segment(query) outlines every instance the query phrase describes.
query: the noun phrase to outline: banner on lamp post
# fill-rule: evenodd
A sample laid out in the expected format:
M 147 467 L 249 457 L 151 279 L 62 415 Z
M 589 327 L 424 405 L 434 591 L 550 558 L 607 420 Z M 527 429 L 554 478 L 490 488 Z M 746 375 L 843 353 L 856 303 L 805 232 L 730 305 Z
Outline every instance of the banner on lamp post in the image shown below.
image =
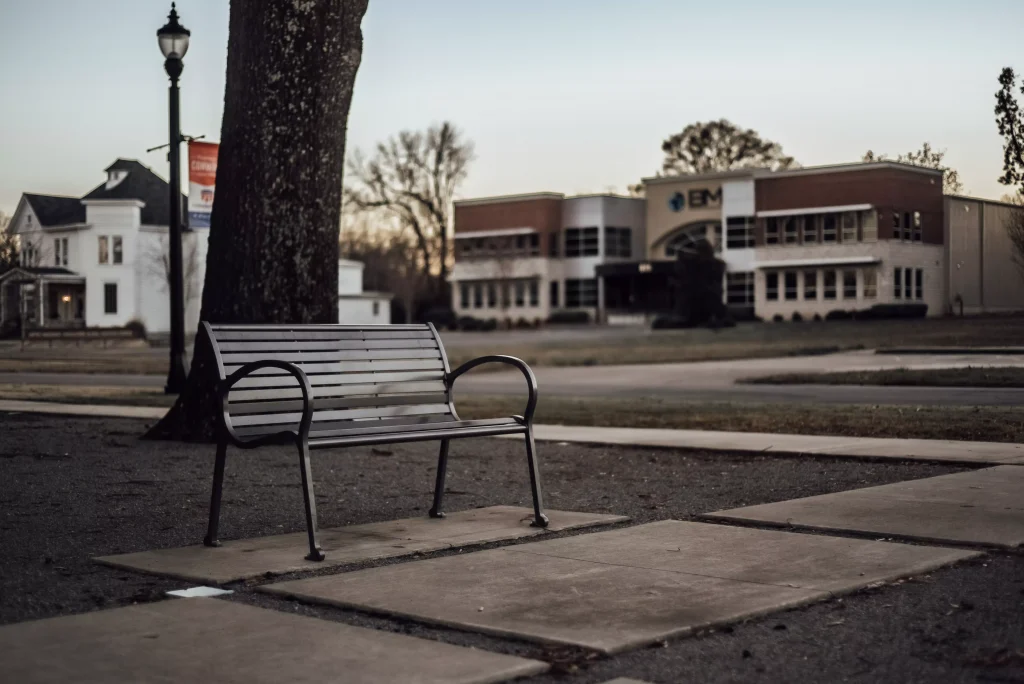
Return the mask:
M 188 215 L 190 228 L 208 228 L 213 204 L 219 144 L 192 140 L 188 143 L 189 177 Z

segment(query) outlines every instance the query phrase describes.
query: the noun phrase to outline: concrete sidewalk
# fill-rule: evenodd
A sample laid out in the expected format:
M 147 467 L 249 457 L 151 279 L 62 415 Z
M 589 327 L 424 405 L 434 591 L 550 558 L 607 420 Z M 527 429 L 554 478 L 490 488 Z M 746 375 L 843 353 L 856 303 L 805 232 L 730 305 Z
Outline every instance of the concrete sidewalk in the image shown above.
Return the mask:
M 535 425 L 535 435 L 538 440 L 577 443 L 695 449 L 717 451 L 798 455 L 818 455 L 853 458 L 910 460 L 977 465 L 1024 465 L 1024 445 L 1009 443 L 911 439 L 895 439 L 740 432 L 554 425 Z M 167 412 L 167 408 L 108 405 L 68 404 L 27 401 L 0 400 L 0 412 L 31 412 L 81 416 L 159 419 Z

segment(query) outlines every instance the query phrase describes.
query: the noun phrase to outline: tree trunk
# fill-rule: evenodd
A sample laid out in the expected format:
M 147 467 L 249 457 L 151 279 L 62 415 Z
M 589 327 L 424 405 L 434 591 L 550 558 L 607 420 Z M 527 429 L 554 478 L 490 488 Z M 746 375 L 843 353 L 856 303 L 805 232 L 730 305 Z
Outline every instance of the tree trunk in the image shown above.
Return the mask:
M 226 87 L 214 205 L 212 211 L 206 274 L 202 297 L 201 320 L 215 323 L 337 323 L 338 241 L 346 126 L 356 73 L 363 53 L 360 24 L 369 0 L 232 0 L 230 10 Z M 199 334 L 186 387 L 172 409 L 146 436 L 152 438 L 206 440 L 212 437 L 216 410 L 213 391 L 217 375 L 207 339 Z

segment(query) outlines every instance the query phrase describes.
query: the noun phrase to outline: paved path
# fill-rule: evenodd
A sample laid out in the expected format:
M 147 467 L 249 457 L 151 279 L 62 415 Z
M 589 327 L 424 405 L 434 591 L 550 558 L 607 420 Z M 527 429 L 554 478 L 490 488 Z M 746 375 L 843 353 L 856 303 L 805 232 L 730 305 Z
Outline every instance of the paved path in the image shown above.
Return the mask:
M 167 413 L 168 409 L 164 407 L 76 404 L 12 400 L 0 400 L 0 412 L 20 412 L 102 417 L 138 418 L 143 419 L 160 419 Z

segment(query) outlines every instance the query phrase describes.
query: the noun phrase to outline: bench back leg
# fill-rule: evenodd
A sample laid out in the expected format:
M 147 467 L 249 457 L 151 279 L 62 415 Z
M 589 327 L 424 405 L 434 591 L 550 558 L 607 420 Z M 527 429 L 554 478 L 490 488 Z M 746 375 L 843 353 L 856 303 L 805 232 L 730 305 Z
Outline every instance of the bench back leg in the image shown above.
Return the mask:
M 310 553 L 306 556 L 306 560 L 317 561 L 322 561 L 325 557 L 317 538 L 317 517 L 315 499 L 312 482 L 309 449 L 307 441 L 300 439 L 298 445 L 302 487 Z
M 444 518 L 443 505 L 443 501 L 446 478 L 446 472 L 449 447 L 449 440 L 446 439 L 441 441 L 436 477 L 433 505 L 429 512 L 430 518 Z
M 536 450 L 532 424 L 528 425 L 527 432 L 525 437 L 527 457 L 534 508 L 534 521 L 531 526 L 544 528 L 548 526 L 549 521 L 547 516 L 543 513 L 543 503 L 540 482 L 540 478 L 536 455 Z
M 214 547 L 219 546 L 218 536 L 219 520 L 227 444 L 224 440 L 218 442 L 216 454 L 214 474 L 212 489 L 207 533 L 203 544 L 208 547 Z

